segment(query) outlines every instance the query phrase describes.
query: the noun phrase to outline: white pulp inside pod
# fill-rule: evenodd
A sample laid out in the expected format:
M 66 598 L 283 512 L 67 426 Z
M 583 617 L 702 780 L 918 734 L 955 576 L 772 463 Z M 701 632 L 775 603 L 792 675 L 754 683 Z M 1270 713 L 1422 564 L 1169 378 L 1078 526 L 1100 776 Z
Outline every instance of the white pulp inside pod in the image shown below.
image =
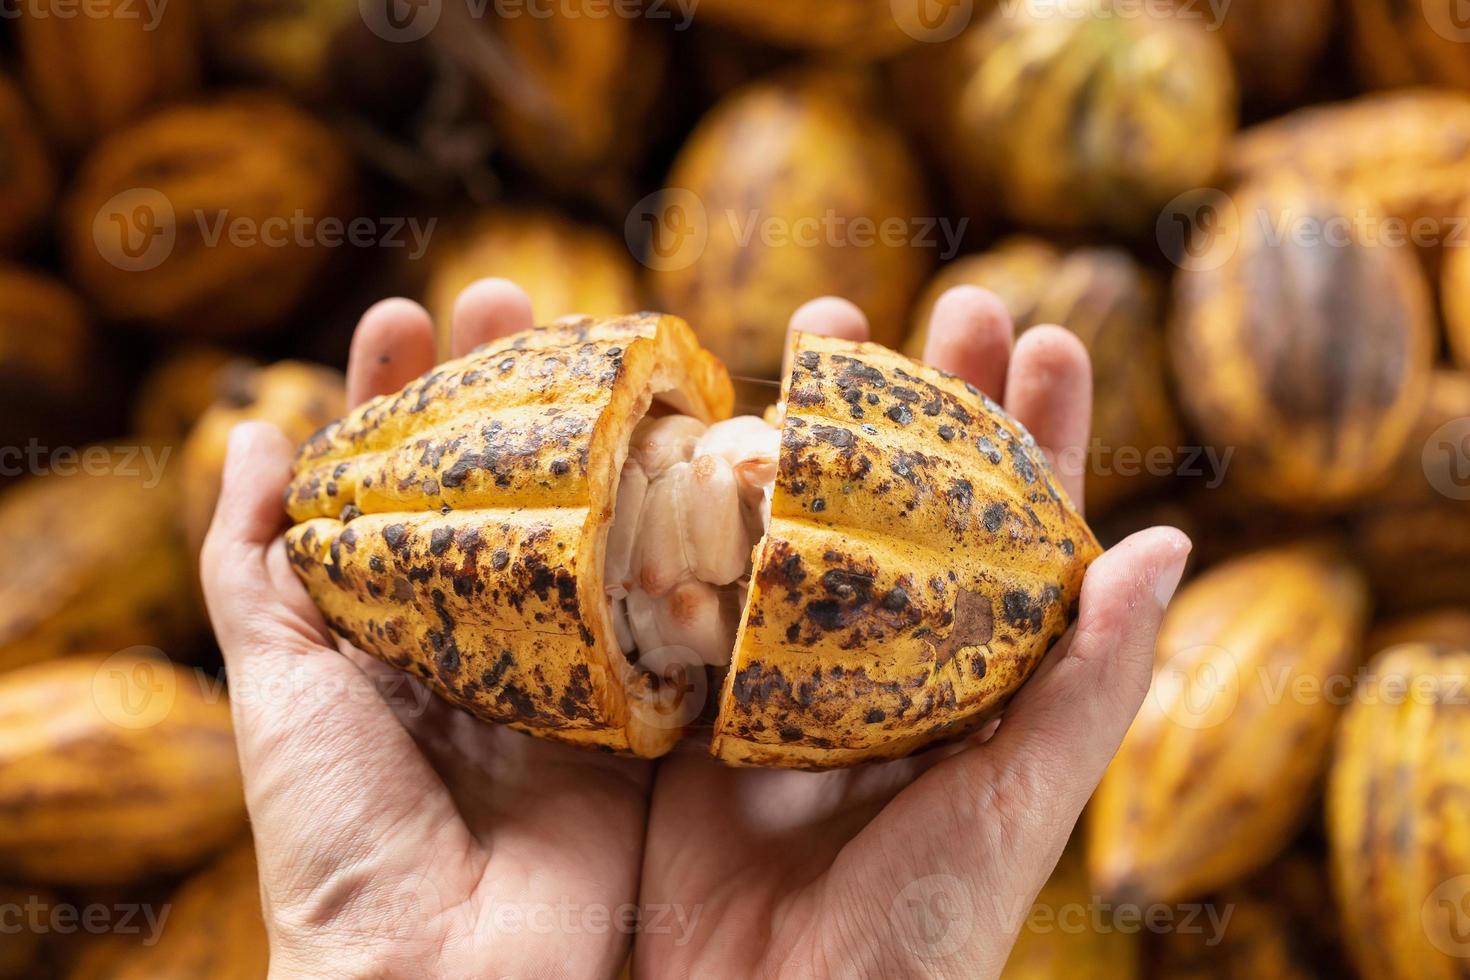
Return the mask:
M 779 431 L 757 416 L 741 416 L 708 426 L 688 415 L 645 416 L 635 428 L 621 475 L 607 546 L 604 583 L 617 638 L 624 655 L 659 675 L 675 664 L 725 666 L 729 663 L 749 582 L 753 546 L 762 538 L 770 519 L 771 494 L 778 467 Z

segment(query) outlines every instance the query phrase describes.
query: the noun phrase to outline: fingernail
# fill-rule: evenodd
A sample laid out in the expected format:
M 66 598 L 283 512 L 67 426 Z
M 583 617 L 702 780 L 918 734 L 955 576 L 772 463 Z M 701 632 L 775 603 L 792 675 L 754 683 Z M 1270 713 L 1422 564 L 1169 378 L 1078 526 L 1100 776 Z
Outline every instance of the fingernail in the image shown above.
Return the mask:
M 1154 583 L 1155 594 L 1161 609 L 1167 608 L 1177 590 L 1184 573 L 1190 551 L 1187 540 L 1176 546 L 1176 554 L 1161 567 Z
M 249 451 L 249 447 L 252 439 L 252 422 L 239 422 L 233 425 L 228 435 L 225 471 L 226 476 L 232 470 L 241 465 Z

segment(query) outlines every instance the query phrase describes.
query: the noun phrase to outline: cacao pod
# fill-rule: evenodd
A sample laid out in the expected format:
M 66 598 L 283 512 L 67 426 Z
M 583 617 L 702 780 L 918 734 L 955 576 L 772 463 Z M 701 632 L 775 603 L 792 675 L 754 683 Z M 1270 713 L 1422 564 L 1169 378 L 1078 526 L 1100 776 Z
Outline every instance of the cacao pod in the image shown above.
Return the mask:
M 221 691 L 211 696 L 206 678 L 196 672 L 132 649 L 115 654 L 85 654 L 37 664 L 0 676 L 0 865 L 16 877 L 60 884 L 119 884 L 188 867 L 245 831 L 245 810 L 228 704 Z
M 345 391 L 343 375 L 333 369 L 295 361 L 282 361 L 265 367 L 239 366 L 222 377 L 215 403 L 199 418 L 183 447 L 181 463 L 183 528 L 191 553 L 197 555 L 215 513 L 231 429 L 243 421 L 266 421 L 276 426 L 292 444 L 300 444 L 345 410 Z
M 1383 220 L 1363 200 L 1313 188 L 1290 175 L 1281 175 L 1242 186 L 1225 206 L 1216 209 L 1219 224 L 1176 276 L 1175 311 L 1169 333 L 1178 395 L 1188 416 L 1207 443 L 1236 449 L 1232 475 L 1249 491 L 1280 505 L 1301 510 L 1339 506 L 1363 497 L 1385 481 L 1422 408 L 1435 345 L 1433 311 L 1423 272 L 1410 250 L 1377 242 L 1360 219 Z
M 1418 609 L 1446 603 L 1470 604 L 1470 579 L 1465 572 L 1470 559 L 1470 453 L 1470 373 L 1439 369 L 1428 379 L 1428 399 L 1393 470 L 1389 483 L 1352 516 L 1353 539 L 1382 609 L 1389 612 Z
M 1465 235 L 1455 246 L 1444 250 L 1441 286 L 1442 306 L 1450 350 L 1456 363 L 1461 367 L 1470 370 L 1470 199 L 1460 209 L 1467 221 Z
M 1375 625 L 1364 646 L 1369 652 L 1381 652 L 1391 647 L 1406 644 L 1437 644 L 1470 647 L 1470 609 L 1455 607 L 1443 607 L 1420 613 L 1402 615 Z
M 179 494 L 177 467 L 168 467 L 169 446 L 136 445 L 90 446 L 69 459 L 53 453 L 50 474 L 24 480 L 0 494 L 0 553 L 18 557 L 0 577 L 0 672 L 68 653 L 99 649 L 113 650 L 135 644 L 174 649 L 194 636 L 201 617 L 194 601 L 193 566 L 176 528 Z
M 253 846 L 247 842 L 233 847 L 184 882 L 170 898 L 160 932 L 151 943 L 139 937 L 114 935 L 86 950 L 68 974 L 68 980 L 262 980 L 268 975 L 268 938 L 263 921 L 257 870 Z
M 1346 937 L 1360 974 L 1369 980 L 1384 978 L 1423 980 L 1463 976 L 1467 949 L 1464 919 L 1470 887 L 1470 797 L 1466 753 L 1470 740 L 1470 651 L 1463 647 L 1414 645 L 1393 648 L 1376 657 L 1345 716 L 1338 737 L 1327 790 L 1327 810 L 1333 874 Z
M 0 255 L 14 254 L 29 243 L 36 227 L 49 210 L 56 191 L 56 178 L 40 131 L 28 105 L 8 76 L 0 74 L 0 155 Z
M 1299 0 L 1285 5 L 1274 0 L 1230 0 L 1228 7 L 1222 9 L 1216 25 L 1233 61 L 1237 76 L 1247 96 L 1262 104 L 1279 105 L 1299 100 L 1312 80 L 1333 32 L 1336 18 L 1334 0 Z M 1188 0 L 1179 0 L 1183 13 L 1202 11 L 1201 6 Z
M 91 411 L 94 393 L 105 373 L 85 309 L 69 289 L 52 278 L 17 266 L 0 263 L 0 447 L 24 447 L 32 438 L 42 443 L 74 435 Z M 13 460 L 0 456 L 0 477 L 21 475 Z
M 92 0 L 82 15 L 63 16 L 60 11 L 25 6 L 17 28 L 25 81 L 53 138 L 75 150 L 136 120 L 153 109 L 189 95 L 199 84 L 198 29 L 193 3 L 144 4 L 125 0 Z
M 1302 543 L 1247 555 L 1202 573 L 1179 592 L 1167 611 L 1158 637 L 1154 685 L 1089 806 L 1086 843 L 1092 882 L 1105 894 L 1145 903 L 1189 899 L 1233 883 L 1264 866 L 1288 845 L 1313 799 L 1314 783 L 1325 765 L 1343 684 L 1357 665 L 1368 601 L 1361 575 L 1331 546 Z
M 992 189 L 1005 213 L 1021 223 L 1061 229 L 1106 225 L 1128 233 L 1152 227 L 1162 206 L 1183 192 L 1209 184 L 1218 171 L 1236 124 L 1236 87 L 1229 59 L 1217 36 L 1169 16 L 1121 17 L 1107 12 L 1107 0 L 1092 0 L 1088 16 L 1047 5 L 999 6 L 961 48 L 963 87 L 956 103 L 953 137 L 973 179 Z
M 168 356 L 154 367 L 142 381 L 133 413 L 134 429 L 145 437 L 169 444 L 180 444 L 185 440 L 197 421 L 217 399 L 222 386 L 238 375 L 255 369 L 255 362 L 217 347 L 197 346 L 182 349 Z
M 931 259 L 917 243 L 918 221 L 926 213 L 920 172 L 901 136 L 871 106 L 861 82 L 853 76 L 806 74 L 740 88 L 715 106 L 696 129 L 674 162 L 646 261 L 653 269 L 652 284 L 660 305 L 696 325 L 702 342 L 739 375 L 777 376 L 788 319 L 800 304 L 825 293 L 847 297 L 866 313 L 876 342 L 895 347 L 901 342 L 904 322 Z M 897 224 L 907 229 L 901 242 L 873 231 Z
M 496 210 L 482 214 L 434 252 L 424 298 L 435 322 L 440 355 L 448 357 L 453 305 L 461 290 L 482 277 L 496 276 L 513 281 L 528 292 L 538 324 L 569 315 L 615 316 L 641 308 L 635 265 L 623 243 L 600 229 L 577 224 L 549 211 Z
M 1092 535 L 1058 486 L 1036 442 L 991 402 L 959 380 L 879 347 L 808 335 L 794 337 L 779 429 L 751 417 L 705 428 L 728 415 L 733 399 L 729 377 L 681 320 L 642 313 L 608 320 L 570 321 L 492 342 L 327 426 L 302 449 L 288 494 L 290 559 L 333 631 L 376 657 L 419 676 L 442 697 L 487 720 L 579 745 L 647 756 L 666 753 L 718 688 L 712 753 L 729 764 L 824 768 L 895 757 L 974 730 L 995 714 L 1069 624 L 1086 566 L 1100 552 Z M 737 459 L 711 444 L 694 460 L 694 437 L 758 432 L 756 450 Z M 692 550 L 700 581 L 678 577 Z M 677 474 L 689 496 L 661 480 L 667 470 Z M 723 649 L 691 649 L 713 635 Z
M 796 48 L 810 49 L 847 58 L 869 59 L 889 56 L 922 40 L 941 39 L 962 26 L 954 21 L 968 15 L 966 10 L 945 13 L 931 23 L 920 19 L 922 5 L 916 0 L 856 0 L 835 4 L 814 0 L 700 0 L 696 16 L 729 27 L 764 42 Z
M 105 139 L 82 165 L 66 207 L 64 232 L 71 274 L 105 314 L 118 320 L 135 320 L 190 337 L 238 335 L 276 326 L 295 306 L 326 265 L 334 239 L 341 243 L 340 227 L 352 179 L 351 161 L 327 129 L 289 104 L 271 96 L 236 93 L 210 103 L 170 108 Z
M 921 296 L 905 352 L 914 357 L 921 356 L 932 308 L 946 290 L 965 283 L 993 290 L 1005 304 L 1019 332 L 1040 324 L 1058 324 L 1074 332 L 1090 351 L 1094 375 L 1092 457 L 1086 471 L 1088 505 L 1098 512 L 1157 482 L 1143 463 L 1156 448 L 1168 449 L 1171 458 L 1182 437 L 1165 378 L 1160 286 L 1153 276 L 1119 248 L 1084 248 L 1061 254 L 1038 239 L 1018 238 L 1003 242 L 992 251 L 961 259 L 941 269 Z M 1082 466 L 1081 460 L 1063 461 L 1059 465 Z
M 1001 975 L 1001 980 L 1049 980 L 1064 977 L 1070 980 L 1125 980 L 1140 976 L 1140 944 L 1136 933 L 1117 929 L 1111 922 L 1096 923 L 1091 912 L 1097 907 L 1079 848 L 1074 843 L 1063 856 L 1038 895 L 1029 916 L 1021 928 Z
M 1350 0 L 1353 47 L 1364 79 L 1370 84 L 1385 88 L 1421 84 L 1470 88 L 1470 58 L 1466 57 L 1466 44 L 1470 42 L 1470 26 L 1456 0 Z

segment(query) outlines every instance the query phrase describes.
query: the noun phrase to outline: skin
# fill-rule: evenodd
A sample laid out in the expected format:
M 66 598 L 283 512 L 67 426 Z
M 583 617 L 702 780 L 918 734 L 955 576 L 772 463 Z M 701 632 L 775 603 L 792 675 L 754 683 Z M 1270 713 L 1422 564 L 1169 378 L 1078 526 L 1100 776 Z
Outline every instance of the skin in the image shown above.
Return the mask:
M 221 498 L 203 554 L 204 589 L 229 672 L 235 724 L 260 869 L 273 976 L 589 977 L 614 975 L 633 946 L 635 976 L 996 976 L 1032 901 L 1047 877 L 1148 688 L 1158 621 L 1182 574 L 1190 543 L 1179 531 L 1159 527 L 1135 534 L 1095 561 L 1084 583 L 1078 624 L 1013 701 L 1000 725 L 965 743 L 895 763 L 821 774 L 723 769 L 690 743 L 656 765 L 585 753 L 485 725 L 429 699 L 416 683 L 333 639 L 285 560 L 281 500 L 294 452 L 271 426 L 249 422 L 232 433 Z M 1007 407 L 1053 456 L 1086 444 L 1091 393 L 1086 350 L 1060 327 L 1034 327 L 1012 348 L 1012 324 L 994 295 L 963 286 L 942 297 L 932 319 L 925 359 L 970 381 Z M 397 389 L 433 365 L 433 326 L 423 308 L 400 298 L 379 303 L 363 315 L 348 360 L 351 403 Z M 504 280 L 481 280 L 459 296 L 451 328 L 454 354 L 534 323 L 526 294 Z M 795 311 L 792 328 L 865 339 L 869 325 L 853 305 L 828 296 Z M 1065 473 L 1061 481 L 1080 504 L 1081 473 Z M 636 902 L 643 909 L 640 929 L 622 918 Z

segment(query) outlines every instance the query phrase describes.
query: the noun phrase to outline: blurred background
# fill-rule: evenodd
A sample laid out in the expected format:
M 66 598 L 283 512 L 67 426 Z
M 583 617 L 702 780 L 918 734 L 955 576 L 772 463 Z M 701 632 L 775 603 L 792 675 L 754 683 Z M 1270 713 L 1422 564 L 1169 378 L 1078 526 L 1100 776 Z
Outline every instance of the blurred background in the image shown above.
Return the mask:
M 1094 440 L 1084 460 L 1090 520 L 1107 543 L 1149 523 L 1175 523 L 1195 539 L 1192 570 L 1160 637 L 1155 687 L 1006 968 L 1010 977 L 1450 977 L 1470 974 L 1470 476 L 1470 9 L 1457 0 L 8 0 L 0 10 L 0 732 L 0 977 L 264 977 L 265 947 L 222 673 L 199 600 L 195 554 L 212 512 L 230 426 L 267 418 L 298 441 L 343 411 L 342 369 L 353 324 L 372 301 L 401 294 L 424 302 L 445 334 L 453 296 L 477 277 L 504 276 L 528 289 L 538 319 L 656 309 L 683 315 L 739 376 L 778 378 L 786 318 L 806 299 L 838 293 L 863 308 L 879 341 L 919 355 L 928 309 L 947 286 L 976 283 L 998 293 L 1021 328 L 1059 322 L 1086 342 L 1095 370 Z

